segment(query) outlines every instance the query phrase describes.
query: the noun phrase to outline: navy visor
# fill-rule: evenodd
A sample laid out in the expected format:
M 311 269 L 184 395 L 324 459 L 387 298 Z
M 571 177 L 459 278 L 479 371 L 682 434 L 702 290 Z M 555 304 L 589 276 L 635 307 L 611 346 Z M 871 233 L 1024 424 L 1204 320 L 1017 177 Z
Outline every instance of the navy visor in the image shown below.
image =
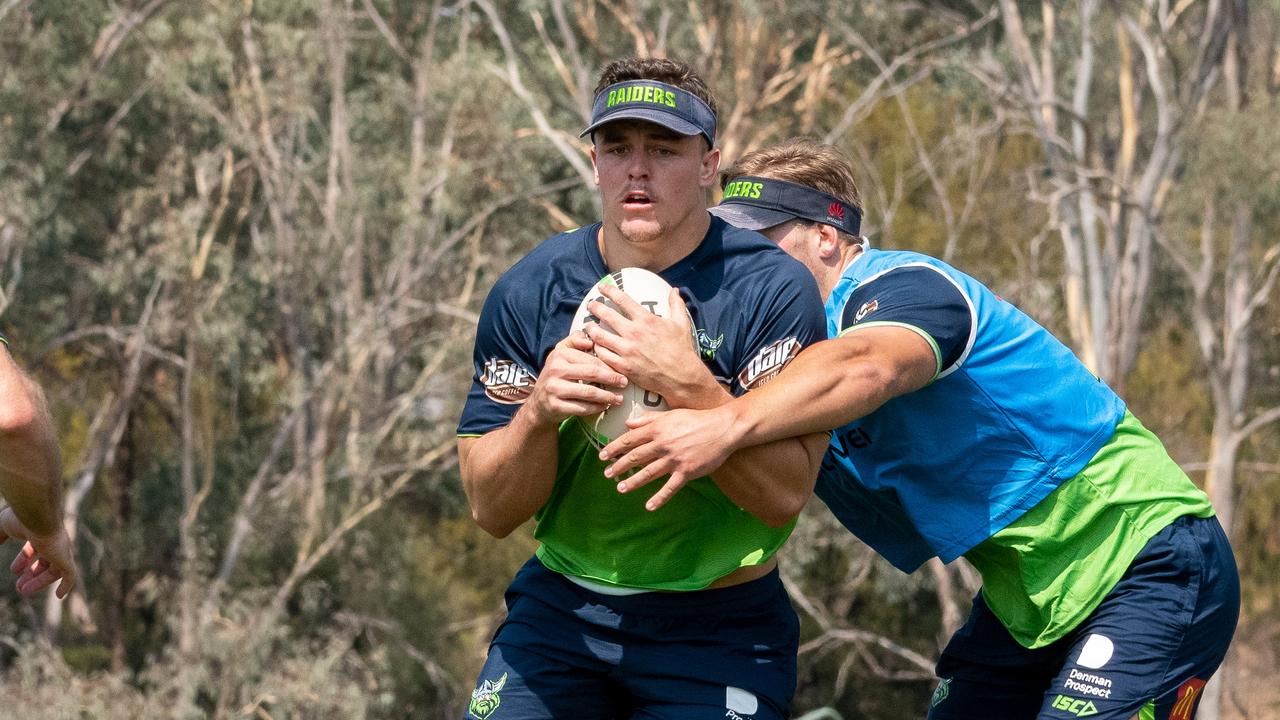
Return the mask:
M 716 127 L 716 117 L 707 104 L 699 97 L 678 87 L 651 80 L 632 80 L 609 85 L 596 96 L 593 106 L 591 124 L 579 135 L 583 138 L 608 122 L 624 119 L 633 119 L 651 122 L 687 136 L 703 134 L 710 146 L 714 146 Z
M 796 219 L 803 219 L 830 225 L 855 237 L 859 237 L 861 214 L 855 207 L 836 197 L 807 186 L 776 179 L 742 175 L 725 185 L 721 203 L 708 211 L 733 225 L 750 230 L 762 230 Z

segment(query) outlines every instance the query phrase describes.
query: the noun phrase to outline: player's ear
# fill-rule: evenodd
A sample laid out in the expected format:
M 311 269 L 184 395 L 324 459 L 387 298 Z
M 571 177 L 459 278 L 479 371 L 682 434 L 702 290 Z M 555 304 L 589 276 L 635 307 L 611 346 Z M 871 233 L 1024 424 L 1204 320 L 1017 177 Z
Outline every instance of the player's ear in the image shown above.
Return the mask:
M 816 223 L 814 227 L 816 228 L 819 234 L 818 246 L 819 258 L 828 259 L 839 255 L 840 251 L 840 240 L 839 233 L 834 226 L 823 223 Z
M 594 182 L 598 187 L 599 183 L 599 174 L 596 162 L 597 156 L 594 142 L 590 149 L 590 156 L 592 164 Z
M 703 154 L 700 172 L 700 185 L 705 188 L 710 188 L 717 184 L 721 156 L 719 148 L 712 148 Z

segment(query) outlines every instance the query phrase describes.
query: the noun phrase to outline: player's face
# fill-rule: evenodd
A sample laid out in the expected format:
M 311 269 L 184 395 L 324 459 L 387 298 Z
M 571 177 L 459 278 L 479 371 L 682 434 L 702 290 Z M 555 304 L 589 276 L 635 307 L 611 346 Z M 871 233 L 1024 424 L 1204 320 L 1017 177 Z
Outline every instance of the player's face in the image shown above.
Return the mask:
M 697 227 L 697 223 L 705 222 L 706 190 L 714 183 L 719 163 L 719 150 L 708 150 L 703 137 L 679 135 L 658 125 L 642 121 L 618 121 L 604 126 L 596 131 L 592 154 L 596 181 L 600 189 L 605 227 L 617 231 L 625 241 L 639 245 L 658 242 L 683 229 Z

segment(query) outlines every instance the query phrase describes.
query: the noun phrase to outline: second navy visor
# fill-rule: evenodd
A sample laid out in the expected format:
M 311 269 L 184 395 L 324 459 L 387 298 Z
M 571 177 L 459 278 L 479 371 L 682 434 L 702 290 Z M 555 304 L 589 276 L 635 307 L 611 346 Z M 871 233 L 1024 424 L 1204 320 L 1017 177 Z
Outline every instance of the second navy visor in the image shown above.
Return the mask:
M 810 187 L 777 179 L 742 175 L 725 185 L 721 203 L 708 211 L 733 225 L 750 230 L 762 230 L 796 219 L 803 219 L 830 225 L 855 237 L 859 236 L 861 215 L 858 209 L 841 199 Z

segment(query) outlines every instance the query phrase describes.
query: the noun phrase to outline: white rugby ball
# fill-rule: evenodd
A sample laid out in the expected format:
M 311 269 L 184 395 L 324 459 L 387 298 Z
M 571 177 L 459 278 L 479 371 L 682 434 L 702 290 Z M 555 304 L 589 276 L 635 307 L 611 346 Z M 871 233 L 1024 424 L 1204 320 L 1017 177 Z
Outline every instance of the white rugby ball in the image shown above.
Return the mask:
M 671 408 L 660 394 L 647 390 L 630 381 L 621 393 L 623 400 L 620 405 L 614 406 L 597 415 L 578 417 L 579 423 L 591 441 L 598 449 L 627 431 L 626 420 L 648 413 L 665 411 Z M 671 286 L 657 274 L 641 268 L 627 267 L 603 277 L 600 281 L 610 283 L 621 289 L 639 304 L 660 317 L 672 317 L 668 300 Z M 572 322 L 570 332 L 580 332 L 589 324 L 597 324 L 607 331 L 612 329 L 588 311 L 587 304 L 593 300 L 601 302 L 615 310 L 619 309 L 593 285 L 584 298 Z

